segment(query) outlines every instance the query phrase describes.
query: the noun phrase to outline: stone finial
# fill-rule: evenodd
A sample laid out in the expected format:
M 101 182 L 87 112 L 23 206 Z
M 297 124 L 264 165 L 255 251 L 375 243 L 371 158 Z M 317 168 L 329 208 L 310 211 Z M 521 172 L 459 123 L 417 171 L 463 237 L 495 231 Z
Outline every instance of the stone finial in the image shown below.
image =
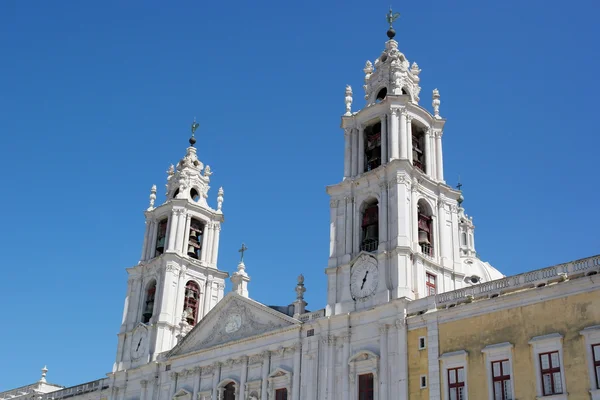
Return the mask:
M 297 284 L 295 288 L 296 294 L 296 300 L 293 304 L 294 308 L 294 318 L 301 314 L 305 313 L 305 308 L 307 304 L 304 300 L 304 293 L 306 292 L 306 288 L 304 286 L 304 277 L 301 273 L 297 279 Z
M 45 365 L 41 370 L 42 372 L 41 377 L 39 381 L 45 383 L 46 381 L 46 375 L 48 371 L 47 367 Z
M 233 273 L 230 279 L 232 283 L 234 292 L 244 297 L 249 297 L 248 286 L 248 282 L 250 281 L 250 277 L 248 275 L 245 270 L 245 265 L 243 261 L 239 261 L 237 268 L 237 271 Z
M 433 96 L 432 94 L 433 99 L 432 104 L 434 112 L 434 117 L 437 119 L 441 119 L 439 112 L 440 102 L 440 95 L 438 90 L 437 88 L 433 90 Z
M 366 76 L 365 79 L 368 79 L 373 72 L 374 71 L 372 63 L 368 60 L 367 60 L 365 64 L 365 66 L 363 70 Z
M 411 67 L 410 71 L 413 75 L 418 76 L 421 71 L 421 70 L 416 62 L 413 62 L 412 66 Z
M 346 85 L 345 94 L 345 101 L 346 111 L 344 115 L 346 116 L 350 116 L 352 115 L 351 108 L 353 99 L 352 96 L 353 93 L 350 85 Z
M 150 210 L 154 209 L 154 204 L 155 204 L 157 188 L 156 185 L 152 185 L 151 190 L 151 192 L 149 198 L 149 206 L 148 210 Z
M 175 168 L 173 164 L 172 163 L 167 171 L 166 171 L 168 175 L 168 180 L 173 174 L 174 176 Z
M 212 174 L 213 174 L 209 165 L 206 165 L 205 169 L 204 170 L 204 176 L 209 178 Z
M 220 187 L 218 191 L 217 202 L 217 211 L 220 212 L 221 212 L 223 203 L 224 197 L 223 198 L 224 192 L 223 187 Z

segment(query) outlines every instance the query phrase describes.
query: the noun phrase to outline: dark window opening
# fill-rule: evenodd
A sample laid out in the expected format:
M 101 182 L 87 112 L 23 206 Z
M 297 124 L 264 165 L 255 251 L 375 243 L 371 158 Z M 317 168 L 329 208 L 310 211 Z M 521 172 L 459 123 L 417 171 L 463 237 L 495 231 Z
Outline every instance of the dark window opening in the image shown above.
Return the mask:
M 422 253 L 433 257 L 433 245 L 432 241 L 433 237 L 432 222 L 432 218 L 428 212 L 426 206 L 419 202 L 418 206 L 418 240 Z
M 425 172 L 426 159 L 425 148 L 425 135 L 424 131 L 420 128 L 413 125 L 412 130 L 412 140 L 413 162 L 413 166 L 424 172 Z
M 360 249 L 364 251 L 371 252 L 376 251 L 378 247 L 378 204 L 376 200 L 372 203 L 367 205 L 363 213 L 361 226 L 362 232 L 362 239 Z
M 379 122 L 364 129 L 364 159 L 365 163 L 364 168 L 364 172 L 370 171 L 380 166 L 382 161 L 381 152 L 381 123 Z
M 405 88 L 402 88 L 401 90 L 401 94 L 403 95 L 407 95 L 408 93 Z
M 233 382 L 230 382 L 224 387 L 223 392 L 223 400 L 235 400 L 235 387 Z
M 190 197 L 191 197 L 193 201 L 197 202 L 199 199 L 200 198 L 199 193 L 195 188 L 192 188 L 190 192 Z
M 369 373 L 370 374 L 362 374 L 358 376 L 358 387 L 359 397 L 358 395 L 359 400 L 374 400 L 374 383 L 373 374 Z
M 314 329 L 309 329 L 307 332 L 307 337 L 311 337 L 314 336 Z
M 148 286 L 146 293 L 143 313 L 142 316 L 142 322 L 147 323 L 149 322 L 153 314 L 154 303 L 156 290 L 156 282 L 154 279 Z
M 283 388 L 281 389 L 279 389 L 275 390 L 275 400 L 287 400 L 287 389 Z
M 432 274 L 428 273 L 426 273 L 426 284 L 427 296 L 435 295 L 437 293 L 436 276 Z
M 155 248 L 156 252 L 155 256 L 158 256 L 164 253 L 165 247 L 166 236 L 167 226 L 168 219 L 164 219 L 160 221 L 158 225 L 157 232 L 156 246 Z
M 191 219 L 189 233 L 188 246 L 187 253 L 189 257 L 196 259 L 200 259 L 202 248 L 204 225 L 202 222 L 196 219 Z
M 197 321 L 198 308 L 199 304 L 200 292 L 198 284 L 192 281 L 188 281 L 186 285 L 185 291 L 185 295 L 183 311 L 183 317 L 189 325 L 195 325 Z
M 179 188 L 177 188 L 174 192 L 172 198 L 176 198 L 176 197 L 179 193 Z
M 384 87 L 378 93 L 376 97 L 376 102 L 380 102 L 385 99 L 385 98 L 387 95 L 387 89 L 388 88 Z

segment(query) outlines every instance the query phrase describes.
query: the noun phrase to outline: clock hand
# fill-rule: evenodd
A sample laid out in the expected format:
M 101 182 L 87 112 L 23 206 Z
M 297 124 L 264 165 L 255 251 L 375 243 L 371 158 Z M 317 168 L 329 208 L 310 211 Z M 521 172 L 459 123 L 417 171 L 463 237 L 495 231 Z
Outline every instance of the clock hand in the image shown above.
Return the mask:
M 367 279 L 368 273 L 370 271 L 366 271 L 365 275 L 362 281 L 361 290 L 362 290 Z
M 142 339 L 141 337 L 137 345 L 136 350 L 137 351 L 138 351 L 142 341 Z

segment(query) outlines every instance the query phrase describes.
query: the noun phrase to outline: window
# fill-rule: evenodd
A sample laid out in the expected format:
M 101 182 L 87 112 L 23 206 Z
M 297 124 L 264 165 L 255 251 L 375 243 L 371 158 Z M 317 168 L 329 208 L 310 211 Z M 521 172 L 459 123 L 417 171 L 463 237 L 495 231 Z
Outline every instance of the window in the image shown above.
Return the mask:
M 419 337 L 419 350 L 425 349 L 426 347 L 426 338 L 424 337 Z
M 154 303 L 156 288 L 156 280 L 152 280 L 148 285 L 146 291 L 145 297 L 145 301 L 143 307 L 144 307 L 142 315 L 142 322 L 147 323 L 149 322 L 153 314 Z
M 314 329 L 311 329 L 307 330 L 307 337 L 311 337 L 314 336 Z
M 155 256 L 158 256 L 164 253 L 166 241 L 166 235 L 168 219 L 165 218 L 158 223 L 157 234 L 156 245 L 155 250 Z
M 362 217 L 361 225 L 362 235 L 362 239 L 360 249 L 363 251 L 372 252 L 377 250 L 379 244 L 378 239 L 379 226 L 378 225 L 378 204 L 377 199 L 371 202 L 366 204 Z
M 510 371 L 510 365 L 509 360 L 493 361 L 492 364 L 492 375 L 494 400 L 512 400 L 512 387 Z
M 372 372 L 367 374 L 363 374 L 358 376 L 358 395 L 359 393 L 358 400 L 374 400 L 374 381 Z
M 413 162 L 413 166 L 424 172 L 425 172 L 426 159 L 425 148 L 425 135 L 424 131 L 413 123 L 412 128 L 412 140 Z
M 233 382 L 230 382 L 224 387 L 223 392 L 223 400 L 235 400 L 235 387 Z
M 461 244 L 462 246 L 466 246 L 467 244 L 467 234 L 464 232 L 462 232 L 461 235 Z
M 495 344 L 486 346 L 481 352 L 484 353 L 488 379 L 488 383 L 489 399 L 498 400 L 514 400 L 512 364 L 512 354 L 513 344 L 506 342 L 503 343 Z
M 275 400 L 287 400 L 287 389 L 283 388 L 284 389 L 279 389 L 275 390 Z
M 592 351 L 594 370 L 596 389 L 600 388 L 600 344 L 594 344 L 596 345 L 592 345 Z
M 592 400 L 600 400 L 600 325 L 587 327 L 580 332 L 580 333 L 584 338 L 589 375 L 591 391 L 590 392 Z
M 543 388 L 543 395 L 545 396 L 563 393 L 559 355 L 558 351 L 539 354 L 540 364 L 540 369 Z
M 365 163 L 364 168 L 364 172 L 370 171 L 380 166 L 382 161 L 381 150 L 381 122 L 376 123 L 364 129 L 364 159 Z
M 426 273 L 426 295 L 429 296 L 435 295 L 437 293 L 436 282 L 436 276 L 432 274 L 428 273 Z
M 195 325 L 197 321 L 198 309 L 199 302 L 200 292 L 198 284 L 193 281 L 188 281 L 185 288 L 185 294 L 183 312 L 184 318 L 189 325 Z
M 427 387 L 427 376 L 425 375 L 421 375 L 420 378 L 420 388 L 423 389 Z
M 192 218 L 190 222 L 188 245 L 187 253 L 189 257 L 196 259 L 200 259 L 201 255 L 203 237 L 204 225 L 201 221 Z
M 418 240 L 422 253 L 426 255 L 433 256 L 433 245 L 432 243 L 433 235 L 431 211 L 425 202 L 421 200 L 417 203 L 418 225 Z
M 466 399 L 465 390 L 465 375 L 463 366 L 458 368 L 452 368 L 447 370 L 448 376 L 449 400 L 461 400 Z

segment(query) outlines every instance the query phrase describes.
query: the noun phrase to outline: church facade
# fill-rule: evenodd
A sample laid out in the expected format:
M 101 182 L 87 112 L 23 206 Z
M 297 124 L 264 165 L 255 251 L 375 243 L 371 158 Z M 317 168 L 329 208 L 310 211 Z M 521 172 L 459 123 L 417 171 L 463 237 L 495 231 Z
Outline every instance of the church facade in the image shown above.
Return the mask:
M 461 192 L 444 183 L 442 140 L 445 121 L 440 115 L 440 92 L 433 90 L 431 112 L 420 105 L 419 66 L 401 54 L 391 28 L 382 54 L 364 66 L 365 108 L 353 112 L 353 90 L 348 86 L 345 93 L 346 112 L 340 120 L 345 140 L 343 180 L 326 188 L 330 198 L 330 252 L 326 273 L 328 283 L 327 302 L 321 310 L 306 312 L 303 276 L 298 277 L 296 301 L 285 307 L 269 307 L 250 298 L 248 273 L 242 260 L 231 276 L 218 268 L 219 239 L 223 217 L 224 190 L 218 189 L 215 208 L 208 204 L 211 170 L 197 158 L 194 134 L 198 124 L 192 125 L 192 137 L 184 157 L 167 171 L 166 202 L 155 206 L 156 186 L 151 191 L 141 257 L 137 265 L 128 269 L 128 286 L 113 370 L 102 379 L 67 389 L 42 382 L 0 393 L 0 399 L 81 400 L 283 400 L 500 399 L 600 399 L 600 325 L 599 256 L 506 277 L 476 255 L 473 219 L 465 213 Z M 232 281 L 233 291 L 224 294 L 226 278 Z

